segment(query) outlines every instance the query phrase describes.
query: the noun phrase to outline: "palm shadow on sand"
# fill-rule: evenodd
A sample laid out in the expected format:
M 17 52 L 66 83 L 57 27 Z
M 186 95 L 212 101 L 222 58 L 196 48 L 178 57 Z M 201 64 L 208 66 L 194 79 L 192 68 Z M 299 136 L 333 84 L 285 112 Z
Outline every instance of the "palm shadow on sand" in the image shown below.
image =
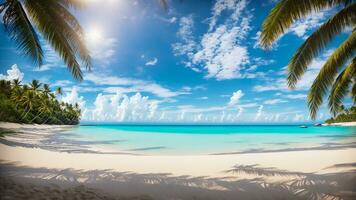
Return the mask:
M 273 168 L 263 168 L 256 165 L 236 165 L 231 169 L 226 171 L 227 176 L 219 178 L 180 176 L 173 176 L 170 174 L 140 174 L 129 172 L 118 172 L 111 170 L 89 170 L 89 171 L 70 169 L 59 169 L 37 168 L 25 166 L 21 166 L 15 163 L 0 162 L 0 168 L 1 182 L 4 185 L 11 181 L 24 187 L 29 184 L 34 185 L 38 188 L 44 187 L 45 188 L 57 187 L 66 189 L 75 187 L 74 191 L 84 191 L 88 190 L 92 193 L 98 194 L 102 193 L 114 199 L 123 199 L 119 197 L 136 196 L 131 199 L 356 199 L 356 163 L 346 163 L 329 167 L 335 169 L 341 172 L 320 174 L 318 173 L 306 173 L 286 171 Z M 272 177 L 282 177 L 283 180 L 271 182 L 267 180 Z M 6 194 L 10 191 L 4 186 L 1 186 L 1 193 Z M 252 177 L 246 179 L 246 174 Z M 242 173 L 244 178 L 239 178 Z

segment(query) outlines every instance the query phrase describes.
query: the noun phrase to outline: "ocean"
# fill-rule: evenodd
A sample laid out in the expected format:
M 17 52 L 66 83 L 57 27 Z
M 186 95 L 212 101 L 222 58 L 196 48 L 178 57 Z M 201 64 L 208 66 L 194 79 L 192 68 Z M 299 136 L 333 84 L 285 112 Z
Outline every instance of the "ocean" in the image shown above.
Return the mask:
M 91 147 L 99 148 L 108 151 L 115 151 L 143 155 L 198 155 L 221 154 L 232 154 L 274 152 L 306 150 L 339 149 L 346 148 L 356 144 L 356 127 L 340 127 L 322 126 L 324 127 L 310 126 L 307 128 L 301 128 L 296 125 L 111 125 L 107 125 L 80 126 L 67 130 L 63 136 L 69 139 L 91 145 Z

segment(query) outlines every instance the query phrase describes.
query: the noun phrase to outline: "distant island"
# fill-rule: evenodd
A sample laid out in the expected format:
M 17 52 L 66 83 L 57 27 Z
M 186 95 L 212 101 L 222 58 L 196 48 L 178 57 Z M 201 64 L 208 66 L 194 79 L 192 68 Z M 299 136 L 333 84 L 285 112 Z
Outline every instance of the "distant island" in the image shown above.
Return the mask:
M 65 125 L 74 125 L 79 123 L 81 112 L 77 103 L 74 105 L 58 101 L 56 97 L 62 94 L 61 88 L 57 88 L 56 95 L 50 89 L 49 84 L 42 84 L 37 80 L 33 80 L 29 85 L 25 84 L 23 86 L 19 80 L 16 79 L 11 81 L 7 80 L 0 80 L 0 117 L 1 121 L 20 123 L 52 124 Z

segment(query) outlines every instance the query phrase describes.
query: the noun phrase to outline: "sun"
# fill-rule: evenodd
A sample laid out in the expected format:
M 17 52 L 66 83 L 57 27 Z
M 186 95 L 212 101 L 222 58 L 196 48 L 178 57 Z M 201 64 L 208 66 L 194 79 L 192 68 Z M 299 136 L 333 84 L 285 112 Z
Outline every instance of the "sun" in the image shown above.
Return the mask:
M 87 42 L 90 43 L 97 43 L 101 41 L 103 36 L 102 33 L 101 29 L 100 29 L 96 27 L 93 27 L 91 28 L 86 32 L 85 37 Z

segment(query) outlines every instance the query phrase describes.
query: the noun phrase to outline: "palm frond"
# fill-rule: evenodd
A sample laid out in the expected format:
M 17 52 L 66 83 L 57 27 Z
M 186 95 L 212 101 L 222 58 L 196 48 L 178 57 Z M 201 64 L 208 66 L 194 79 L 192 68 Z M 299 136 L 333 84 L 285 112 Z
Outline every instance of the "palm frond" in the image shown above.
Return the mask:
M 41 47 L 39 39 L 36 32 L 31 24 L 29 19 L 20 2 L 16 0 L 11 0 L 13 1 L 8 1 L 2 5 L 1 10 L 4 10 L 3 21 L 5 29 L 9 34 L 12 39 L 17 43 L 18 47 L 25 55 L 30 57 L 38 66 L 42 65 L 43 61 L 43 51 Z
M 168 10 L 168 4 L 167 0 L 159 0 L 160 5 L 166 10 Z
M 355 106 L 356 102 L 356 79 L 354 78 L 352 87 L 351 91 L 351 95 L 353 99 L 353 103 Z
M 329 97 L 329 101 L 328 105 L 331 113 L 335 116 L 339 111 L 342 104 L 342 101 L 345 96 L 348 93 L 350 85 L 352 82 L 352 76 L 355 72 L 356 68 L 356 56 L 349 65 L 343 70 L 336 79 L 331 90 Z
M 274 41 L 281 35 L 286 32 L 291 25 L 297 20 L 310 14 L 314 12 L 318 12 L 322 10 L 330 7 L 334 5 L 343 4 L 349 0 L 332 0 L 328 1 L 324 0 L 283 0 L 275 6 L 264 21 L 262 25 L 262 32 L 260 37 L 262 48 L 268 48 L 272 47 Z
M 356 32 L 353 32 L 333 53 L 327 60 L 314 81 L 308 94 L 308 105 L 310 113 L 311 118 L 315 120 L 318 109 L 323 102 L 323 98 L 327 91 L 329 87 L 333 82 L 337 73 L 342 66 L 354 55 L 356 47 Z
M 83 8 L 86 4 L 85 2 L 87 1 L 79 0 L 58 0 L 58 2 L 67 8 L 73 7 L 74 8 Z
M 340 11 L 331 18 L 326 22 L 305 41 L 298 49 L 289 63 L 288 68 L 288 79 L 287 77 L 289 87 L 294 88 L 297 82 L 306 70 L 308 65 L 312 62 L 313 58 L 317 56 L 321 50 L 325 48 L 328 43 L 337 35 L 341 33 L 345 28 L 356 23 L 356 4 L 351 4 Z
M 77 45 L 82 43 L 77 37 L 79 37 L 69 24 L 68 25 L 64 18 L 62 18 L 61 11 L 59 11 L 65 7 L 59 6 L 58 2 L 51 0 L 42 1 L 32 0 L 25 0 L 24 4 L 32 20 L 36 25 L 44 37 L 64 61 L 75 78 L 82 81 L 82 72 L 79 64 L 77 60 L 76 55 L 77 51 L 82 47 Z M 85 63 L 86 61 L 84 58 L 83 60 Z M 77 38 L 78 40 L 74 42 Z
M 75 53 L 78 54 L 81 59 L 82 62 L 86 68 L 90 70 L 92 63 L 91 65 L 91 60 L 90 53 L 85 44 L 85 43 L 83 35 L 83 30 L 76 18 L 64 7 L 57 2 L 52 0 L 50 8 L 54 9 L 50 9 L 51 13 L 58 13 L 57 15 L 53 14 L 53 18 L 58 22 L 62 30 L 63 35 L 64 34 Z

